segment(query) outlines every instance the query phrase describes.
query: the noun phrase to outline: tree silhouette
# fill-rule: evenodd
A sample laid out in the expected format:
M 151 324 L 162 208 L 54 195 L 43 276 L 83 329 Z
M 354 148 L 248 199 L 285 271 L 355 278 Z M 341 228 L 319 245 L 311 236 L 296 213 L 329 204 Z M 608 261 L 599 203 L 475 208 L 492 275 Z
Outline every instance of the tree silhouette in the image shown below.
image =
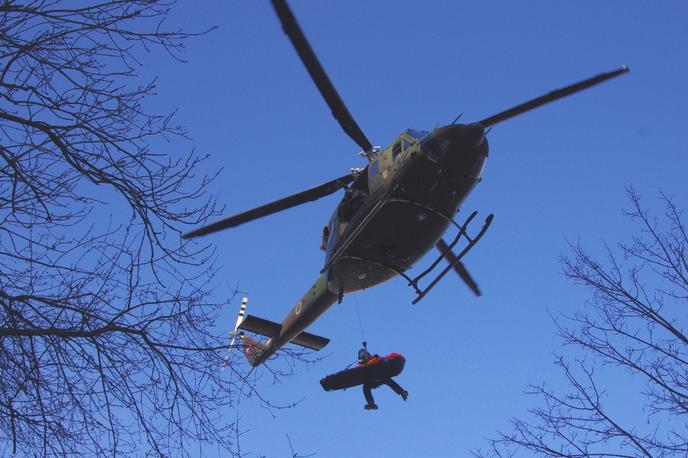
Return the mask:
M 212 177 L 198 175 L 197 168 L 204 158 L 194 153 L 179 155 L 167 152 L 170 138 L 185 137 L 184 129 L 173 124 L 171 115 L 149 114 L 143 106 L 155 90 L 154 81 L 142 84 L 136 73 L 145 54 L 157 48 L 179 61 L 188 32 L 167 30 L 164 22 L 174 2 L 159 0 L 129 0 L 69 3 L 49 0 L 3 2 L 0 6 L 0 398 L 0 436 L 6 452 L 34 456 L 147 454 L 180 456 L 202 443 L 211 442 L 232 450 L 233 424 L 221 410 L 252 390 L 241 370 L 232 365 L 224 374 L 218 371 L 227 350 L 223 330 L 214 328 L 214 317 L 227 298 L 217 301 L 211 290 L 213 253 L 209 246 L 181 243 L 180 231 L 202 222 L 215 211 L 214 199 L 204 193 Z
M 541 399 L 541 407 L 532 409 L 528 418 L 512 419 L 512 430 L 492 439 L 488 450 L 474 452 L 474 456 L 517 456 L 519 451 L 526 455 L 579 457 L 602 456 L 627 457 L 684 456 L 688 454 L 688 338 L 685 328 L 686 304 L 688 297 L 688 232 L 682 212 L 671 198 L 662 195 L 666 210 L 662 218 L 653 217 L 644 209 L 636 192 L 629 189 L 631 209 L 624 214 L 640 227 L 631 243 L 618 245 L 616 249 L 608 248 L 607 264 L 596 261 L 581 246 L 572 246 L 572 255 L 561 260 L 566 277 L 590 290 L 591 296 L 585 309 L 558 320 L 559 334 L 565 344 L 578 349 L 579 358 L 573 361 L 563 357 L 557 359 L 571 391 L 559 393 L 543 384 L 531 387 L 529 393 Z M 632 387 L 634 382 L 646 387 L 636 394 L 644 403 L 633 416 L 614 414 L 606 403 L 617 387 L 605 384 L 603 377 L 608 370 L 622 370 Z

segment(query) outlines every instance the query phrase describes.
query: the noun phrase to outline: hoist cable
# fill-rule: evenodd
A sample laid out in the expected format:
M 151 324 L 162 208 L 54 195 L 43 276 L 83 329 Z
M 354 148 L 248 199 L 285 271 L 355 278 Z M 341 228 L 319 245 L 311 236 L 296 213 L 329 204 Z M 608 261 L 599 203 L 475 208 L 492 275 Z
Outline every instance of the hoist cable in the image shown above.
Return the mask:
M 356 293 L 353 293 L 354 297 L 357 316 L 358 319 L 361 336 L 362 342 L 366 341 L 363 325 L 359 308 L 358 298 Z

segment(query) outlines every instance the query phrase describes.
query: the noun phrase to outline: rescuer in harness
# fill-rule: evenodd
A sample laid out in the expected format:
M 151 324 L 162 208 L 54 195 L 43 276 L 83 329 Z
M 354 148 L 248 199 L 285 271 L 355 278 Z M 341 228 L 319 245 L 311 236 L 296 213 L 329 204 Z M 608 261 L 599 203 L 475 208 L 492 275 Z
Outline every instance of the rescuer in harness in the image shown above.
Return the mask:
M 375 404 L 371 390 L 384 384 L 388 386 L 396 393 L 401 396 L 404 401 L 406 401 L 408 397 L 408 391 L 404 390 L 399 384 L 390 377 L 385 379 L 374 381 L 376 382 L 363 383 L 363 393 L 367 403 L 364 405 L 364 409 L 369 410 L 377 410 L 378 408 L 377 404 Z M 364 341 L 362 347 L 358 352 L 358 365 L 363 366 L 375 358 L 379 358 L 379 355 L 371 355 L 367 349 L 367 342 Z

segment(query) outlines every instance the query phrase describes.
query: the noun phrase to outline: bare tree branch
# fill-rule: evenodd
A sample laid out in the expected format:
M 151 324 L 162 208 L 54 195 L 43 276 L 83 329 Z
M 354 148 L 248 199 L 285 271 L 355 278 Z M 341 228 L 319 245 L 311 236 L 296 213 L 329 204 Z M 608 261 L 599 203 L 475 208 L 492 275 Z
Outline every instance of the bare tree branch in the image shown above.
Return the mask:
M 122 0 L 72 3 L 53 0 L 4 1 L 0 5 L 0 369 L 0 440 L 10 446 L 1 452 L 26 456 L 189 455 L 198 443 L 213 443 L 241 457 L 238 430 L 226 414 L 239 398 L 256 391 L 246 365 L 234 364 L 224 374 L 219 372 L 229 340 L 224 326 L 216 326 L 215 319 L 235 293 L 222 295 L 214 290 L 213 248 L 181 241 L 179 233 L 215 214 L 215 199 L 205 192 L 214 175 L 205 176 L 198 171 L 206 156 L 168 151 L 172 140 L 186 138 L 184 127 L 174 125 L 172 115 L 151 113 L 144 109 L 145 100 L 155 95 L 155 81 L 142 82 L 136 73 L 147 53 L 158 49 L 183 62 L 184 41 L 195 34 L 168 28 L 165 21 L 174 0 Z
M 666 209 L 663 220 L 652 216 L 642 207 L 638 193 L 629 188 L 628 193 L 631 208 L 623 213 L 638 225 L 639 231 L 630 244 L 619 243 L 616 250 L 607 247 L 607 264 L 599 263 L 579 245 L 571 246 L 572 256 L 562 257 L 563 273 L 574 282 L 588 289 L 591 295 L 587 308 L 556 320 L 562 342 L 592 359 L 588 364 L 577 360 L 575 368 L 562 357 L 557 358 L 570 388 L 569 394 L 560 395 L 542 385 L 532 386 L 528 393 L 539 398 L 544 406 L 530 410 L 530 420 L 512 419 L 513 430 L 490 440 L 488 451 L 474 451 L 474 456 L 515 456 L 520 451 L 541 456 L 632 456 L 659 457 L 688 455 L 688 336 L 685 329 L 685 309 L 688 298 L 688 265 L 686 258 L 688 239 L 682 212 L 672 199 L 661 194 Z M 599 387 L 599 377 L 594 373 L 613 369 L 624 371 L 628 377 L 641 381 L 646 388 L 637 397 L 645 402 L 645 406 L 636 418 L 614 418 L 605 405 L 606 394 Z

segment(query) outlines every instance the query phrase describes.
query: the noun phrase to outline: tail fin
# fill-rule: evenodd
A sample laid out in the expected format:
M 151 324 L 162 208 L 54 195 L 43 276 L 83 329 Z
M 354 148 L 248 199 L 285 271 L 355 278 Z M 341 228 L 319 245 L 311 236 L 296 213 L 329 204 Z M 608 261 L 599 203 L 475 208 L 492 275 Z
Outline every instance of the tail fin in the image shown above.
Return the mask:
M 246 312 L 248 301 L 248 297 L 242 297 L 240 310 L 233 330 L 230 334 L 232 338 L 228 350 L 224 363 L 220 370 L 223 371 L 229 363 L 232 350 L 235 346 L 237 336 L 241 342 L 242 351 L 251 365 L 255 366 L 261 363 L 262 359 L 259 358 L 264 352 L 267 346 L 265 341 L 259 341 L 239 331 L 240 329 L 244 329 L 247 320 L 252 323 L 251 317 L 247 316 Z M 254 331 L 249 326 L 249 330 Z M 267 335 L 265 332 L 263 335 Z
M 251 365 L 256 366 L 262 363 L 280 347 L 288 342 L 310 349 L 319 350 L 329 343 L 329 339 L 305 332 L 301 332 L 293 337 L 284 337 L 281 324 L 246 314 L 248 298 L 244 296 L 234 329 L 230 334 L 232 338 L 224 364 L 221 368 L 222 371 L 229 363 L 231 352 L 237 337 L 241 340 L 243 352 Z M 240 329 L 268 337 L 267 341 L 260 341 L 244 334 Z
M 256 366 L 260 362 L 260 357 L 266 349 L 265 341 L 259 341 L 252 337 L 245 335 L 243 332 L 238 335 L 242 342 L 243 352 L 249 362 L 252 366 Z

